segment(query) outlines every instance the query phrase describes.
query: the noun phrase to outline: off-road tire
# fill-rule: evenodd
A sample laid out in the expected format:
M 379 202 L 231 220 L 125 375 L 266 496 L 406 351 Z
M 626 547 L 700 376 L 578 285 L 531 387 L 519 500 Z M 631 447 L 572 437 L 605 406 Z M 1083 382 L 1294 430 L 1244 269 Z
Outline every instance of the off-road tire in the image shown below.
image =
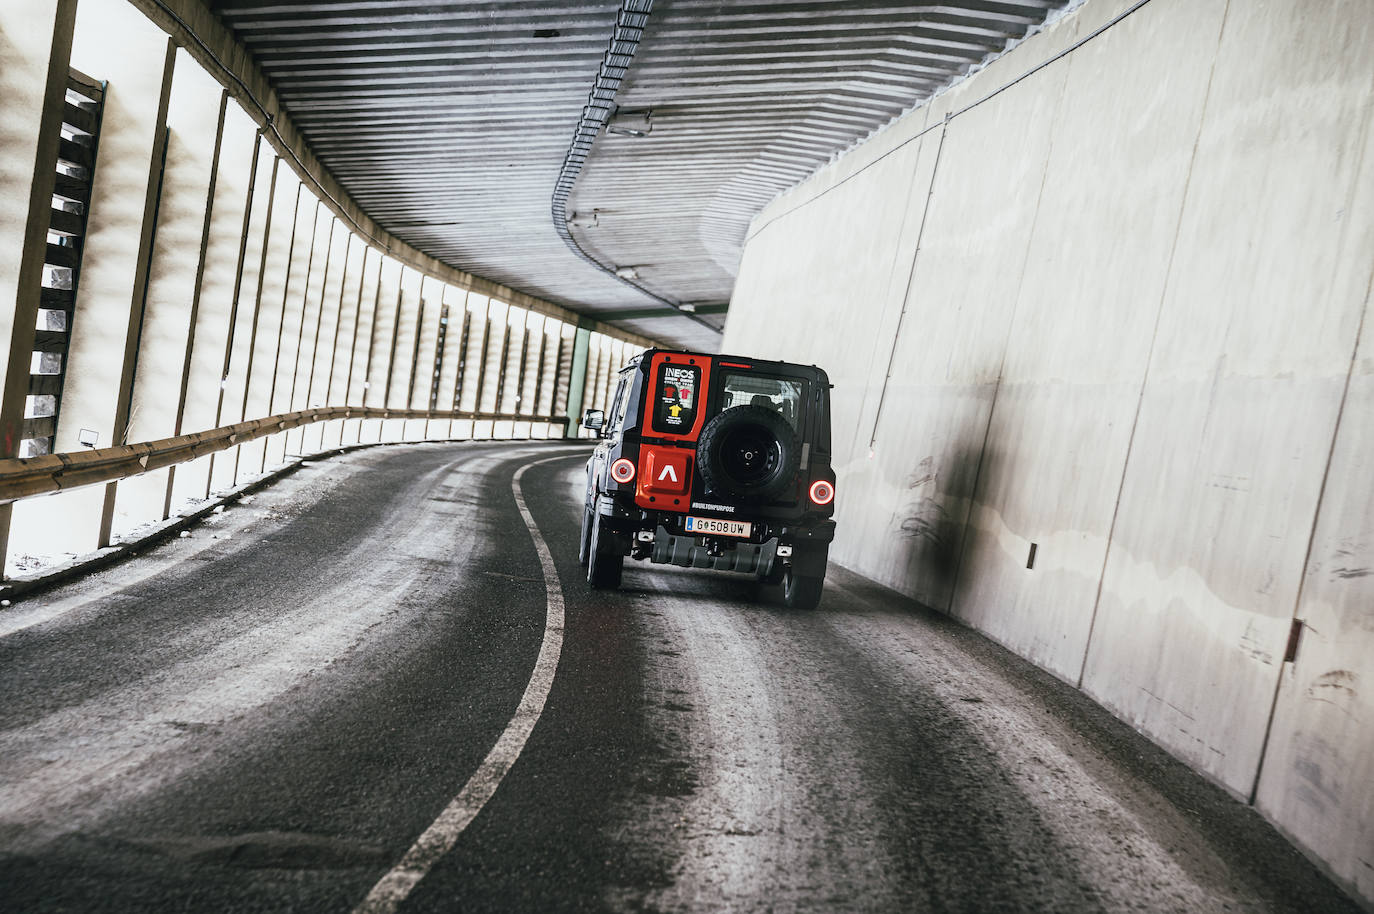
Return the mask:
M 767 500 L 781 495 L 794 485 L 800 461 L 800 447 L 791 425 L 778 413 L 765 407 L 749 405 L 727 409 L 708 421 L 700 434 L 697 450 L 698 469 L 708 489 L 713 492 L 742 499 Z
M 593 520 L 594 515 L 590 506 L 584 505 L 584 509 L 580 531 L 578 563 L 585 568 L 588 564 Z
M 621 537 L 615 532 L 608 529 L 604 518 L 596 514 L 592 521 L 587 564 L 587 582 L 592 589 L 617 589 L 621 583 L 624 559 L 623 551 L 619 550 Z
M 783 596 L 785 605 L 790 608 L 802 610 L 813 610 L 817 608 L 823 591 L 824 573 L 818 576 L 799 574 L 789 567 L 783 577 Z

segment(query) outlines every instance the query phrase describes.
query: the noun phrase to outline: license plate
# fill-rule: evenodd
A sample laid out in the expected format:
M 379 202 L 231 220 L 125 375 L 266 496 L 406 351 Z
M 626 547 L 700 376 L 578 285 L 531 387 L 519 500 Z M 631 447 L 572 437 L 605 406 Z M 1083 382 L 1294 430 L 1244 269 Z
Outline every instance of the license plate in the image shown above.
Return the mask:
M 690 533 L 728 536 L 746 538 L 751 535 L 751 523 L 723 519 L 688 516 L 685 521 L 685 530 Z

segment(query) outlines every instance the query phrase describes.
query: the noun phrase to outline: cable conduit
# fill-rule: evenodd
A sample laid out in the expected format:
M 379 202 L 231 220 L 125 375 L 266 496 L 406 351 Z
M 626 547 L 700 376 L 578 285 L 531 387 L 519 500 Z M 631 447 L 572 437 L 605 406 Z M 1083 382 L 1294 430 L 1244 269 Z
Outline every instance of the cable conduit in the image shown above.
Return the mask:
M 615 97 L 632 61 L 649 20 L 653 0 L 623 0 L 608 47 L 579 120 L 555 184 L 551 204 L 551 213 L 556 232 L 574 254 L 609 277 L 674 310 L 716 333 L 721 331 L 693 313 L 683 309 L 682 304 L 655 293 L 637 283 L 617 274 L 614 266 L 603 263 L 584 250 L 572 234 L 568 224 L 567 201 L 597 137 L 605 127 L 616 108 Z

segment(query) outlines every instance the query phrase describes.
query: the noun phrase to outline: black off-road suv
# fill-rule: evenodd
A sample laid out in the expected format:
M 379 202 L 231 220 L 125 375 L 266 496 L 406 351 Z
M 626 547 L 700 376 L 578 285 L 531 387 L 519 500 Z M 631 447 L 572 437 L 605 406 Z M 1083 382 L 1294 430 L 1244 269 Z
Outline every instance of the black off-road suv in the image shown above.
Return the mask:
M 603 438 L 588 463 L 580 555 L 592 588 L 619 587 L 625 556 L 656 563 L 748 573 L 771 585 L 781 583 L 787 606 L 813 609 L 820 600 L 834 525 L 835 476 L 830 464 L 829 378 L 820 368 L 741 357 L 648 349 L 620 371 L 609 417 L 600 410 L 587 410 L 582 424 Z

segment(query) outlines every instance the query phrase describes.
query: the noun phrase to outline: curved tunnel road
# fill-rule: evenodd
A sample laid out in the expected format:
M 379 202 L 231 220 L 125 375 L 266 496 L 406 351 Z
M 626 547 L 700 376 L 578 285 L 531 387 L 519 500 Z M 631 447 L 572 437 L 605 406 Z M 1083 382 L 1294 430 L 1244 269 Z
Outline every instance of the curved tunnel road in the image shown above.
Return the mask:
M 511 725 L 549 638 L 545 569 L 511 490 L 516 471 L 531 519 L 547 544 L 565 615 L 555 675 L 517 757 L 415 884 L 395 896 L 401 911 L 1353 911 L 1357 909 L 1252 812 L 1195 776 L 1068 687 L 973 633 L 836 568 L 818 612 L 794 613 L 746 580 L 629 563 L 621 592 L 588 592 L 576 560 L 582 446 L 467 443 L 374 448 L 315 463 L 146 556 L 0 612 L 0 907 L 7 911 L 354 911 L 480 770 Z

